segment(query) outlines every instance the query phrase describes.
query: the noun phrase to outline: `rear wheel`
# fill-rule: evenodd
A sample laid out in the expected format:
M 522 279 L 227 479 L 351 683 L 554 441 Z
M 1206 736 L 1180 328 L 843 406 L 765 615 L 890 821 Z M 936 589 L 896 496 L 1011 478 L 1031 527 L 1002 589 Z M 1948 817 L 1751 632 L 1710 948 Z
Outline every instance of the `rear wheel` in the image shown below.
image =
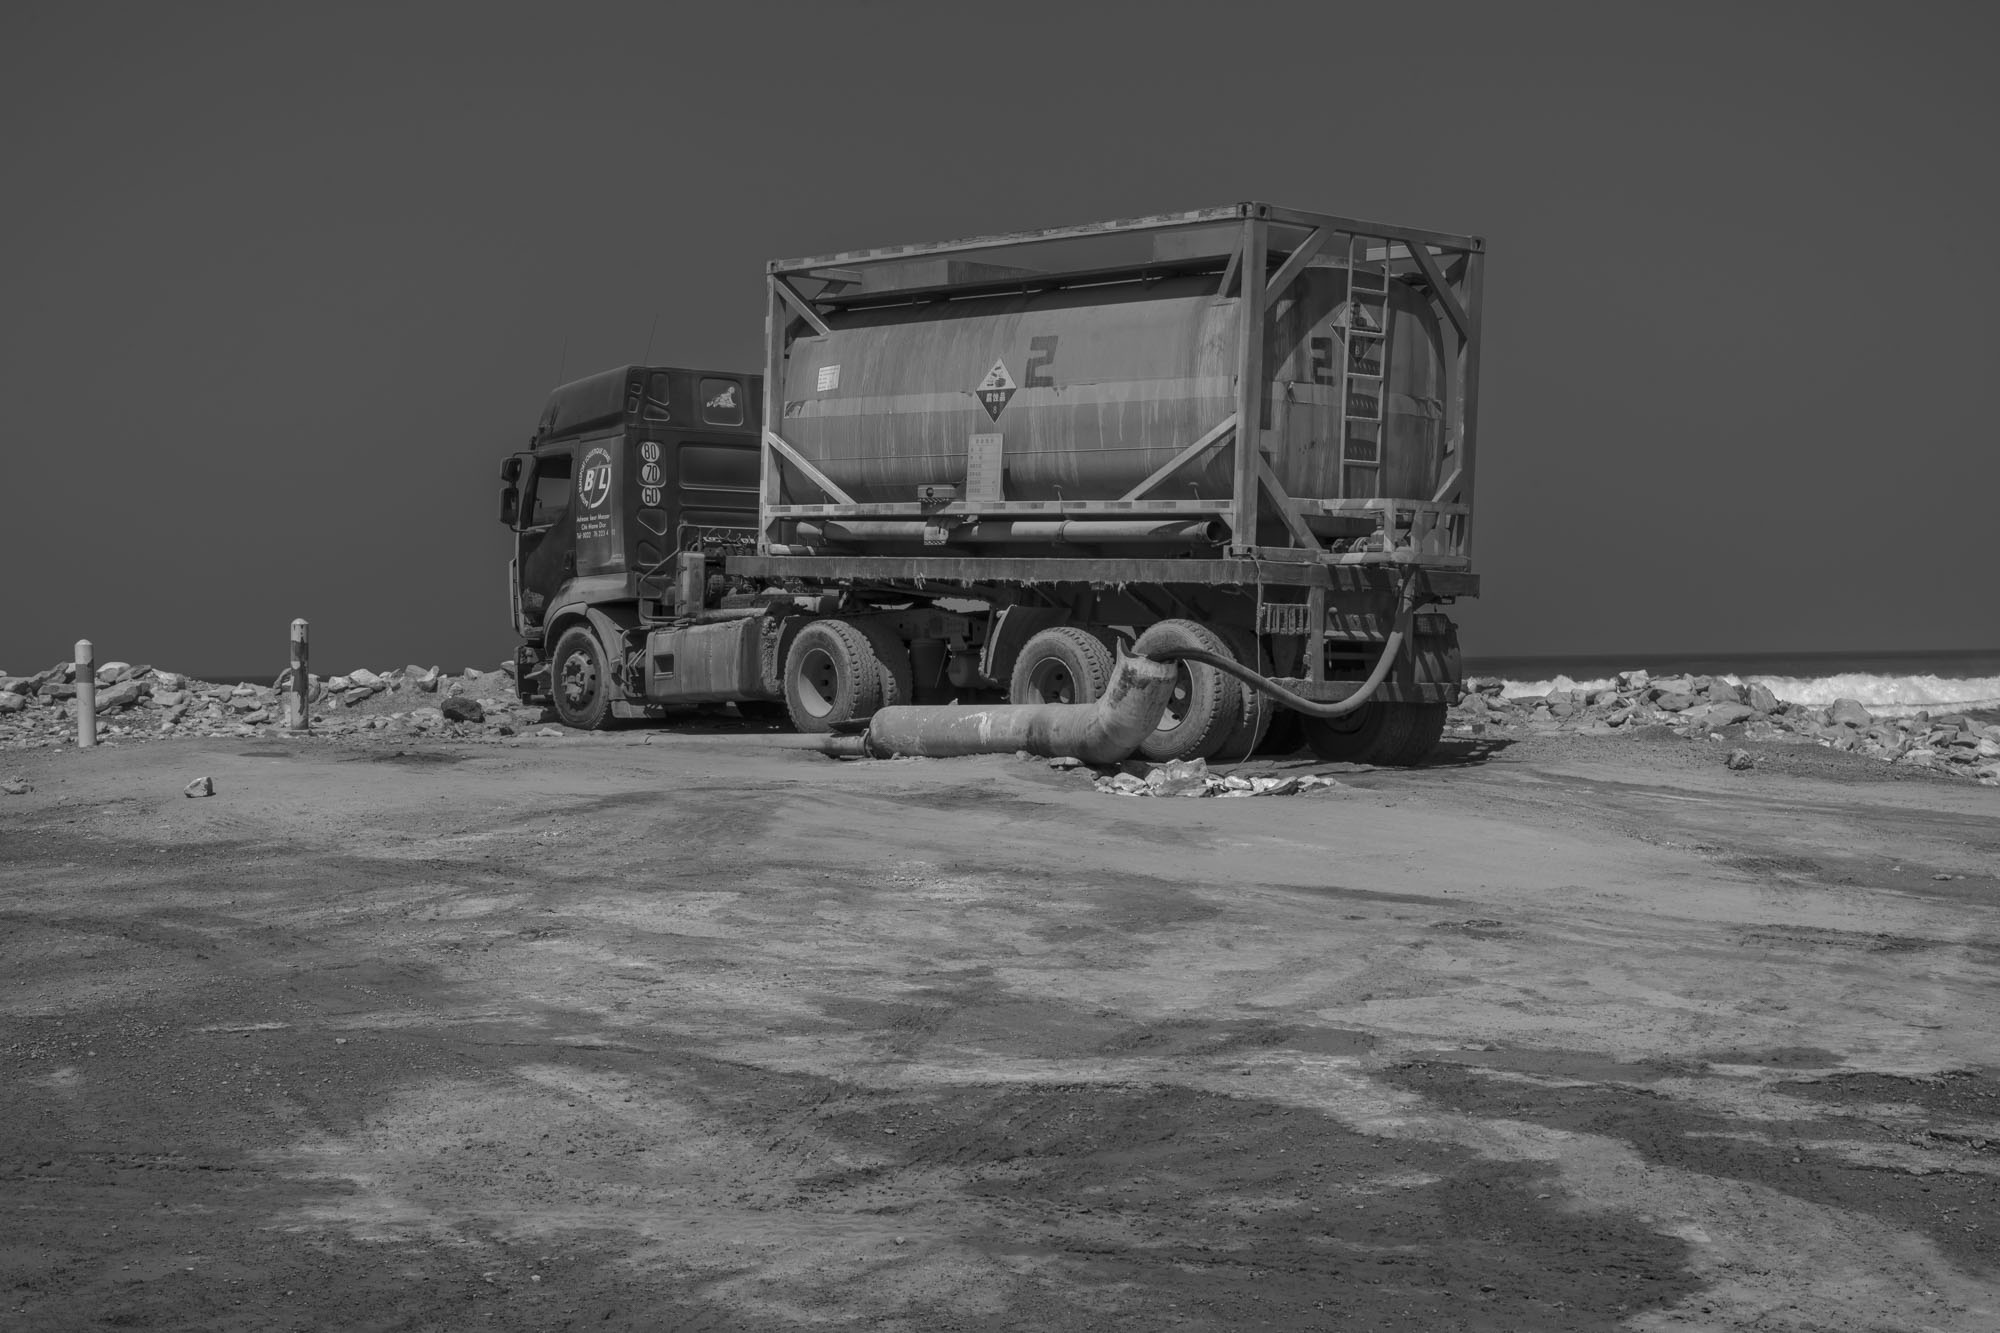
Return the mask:
M 886 625 L 863 621 L 856 626 L 867 637 L 880 665 L 881 707 L 908 705 L 914 702 L 914 675 L 911 654 L 907 645 Z
M 1348 761 L 1400 767 L 1416 766 L 1432 752 L 1442 735 L 1447 707 L 1441 703 L 1371 702 L 1352 714 L 1332 719 L 1305 718 L 1306 738 L 1316 756 L 1323 761 Z
M 1270 696 L 1241 682 L 1236 682 L 1241 703 L 1237 724 L 1217 750 L 1214 757 L 1221 762 L 1239 762 L 1256 753 L 1279 708 Z M 1238 662 L 1261 674 L 1264 673 L 1258 639 L 1247 629 L 1224 627 L 1219 632 Z
M 1157 764 L 1215 755 L 1240 723 L 1242 711 L 1241 686 L 1236 680 L 1204 664 L 1183 661 L 1176 663 L 1177 675 L 1173 695 L 1157 728 L 1139 745 L 1140 757 Z M 1154 643 L 1198 649 L 1220 655 L 1233 655 L 1222 639 L 1206 627 L 1191 620 L 1175 619 L 1157 623 L 1144 632 Z
M 867 719 L 882 705 L 883 667 L 869 635 L 851 622 L 819 619 L 803 627 L 794 638 L 787 655 L 784 678 L 786 711 L 798 732 L 825 733 L 842 724 Z
M 1115 664 L 1113 653 L 1099 636 L 1080 626 L 1058 626 L 1043 630 L 1031 637 L 1017 656 L 1010 684 L 1009 699 L 1012 704 L 1087 704 L 1101 698 Z
M 558 641 L 548 670 L 552 706 L 560 721 L 570 727 L 586 730 L 604 729 L 610 718 L 610 690 L 604 652 L 592 631 L 580 625 L 565 631 Z

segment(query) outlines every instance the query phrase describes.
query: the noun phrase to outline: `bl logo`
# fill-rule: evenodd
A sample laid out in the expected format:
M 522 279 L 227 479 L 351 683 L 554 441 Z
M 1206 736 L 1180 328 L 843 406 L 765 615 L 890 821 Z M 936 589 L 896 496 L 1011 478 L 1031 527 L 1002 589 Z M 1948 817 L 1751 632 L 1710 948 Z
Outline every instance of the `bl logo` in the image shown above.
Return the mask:
M 584 506 L 589 509 L 599 509 L 609 497 L 612 481 L 612 468 L 610 454 L 602 446 L 591 449 L 586 455 L 579 479 L 579 494 Z

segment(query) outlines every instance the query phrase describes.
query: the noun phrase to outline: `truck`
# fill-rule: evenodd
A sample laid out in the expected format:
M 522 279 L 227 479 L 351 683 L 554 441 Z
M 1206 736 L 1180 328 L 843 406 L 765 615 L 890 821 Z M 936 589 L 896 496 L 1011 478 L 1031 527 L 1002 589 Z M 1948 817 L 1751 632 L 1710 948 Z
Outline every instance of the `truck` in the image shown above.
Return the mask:
M 509 575 L 517 689 L 571 727 L 594 728 L 704 705 L 818 734 L 849 730 L 896 703 L 1091 703 L 1136 634 L 1226 656 L 1301 699 L 1326 704 L 1374 690 L 1345 717 L 1307 717 L 1223 670 L 1183 660 L 1170 705 L 1139 757 L 1228 761 L 1308 746 L 1322 759 L 1414 766 L 1433 751 L 1464 680 L 1451 604 L 1480 590 L 1470 559 L 1485 245 L 1480 238 L 1252 204 L 770 262 L 762 373 L 624 365 L 555 388 L 527 447 L 503 460 L 499 511 L 515 545 Z

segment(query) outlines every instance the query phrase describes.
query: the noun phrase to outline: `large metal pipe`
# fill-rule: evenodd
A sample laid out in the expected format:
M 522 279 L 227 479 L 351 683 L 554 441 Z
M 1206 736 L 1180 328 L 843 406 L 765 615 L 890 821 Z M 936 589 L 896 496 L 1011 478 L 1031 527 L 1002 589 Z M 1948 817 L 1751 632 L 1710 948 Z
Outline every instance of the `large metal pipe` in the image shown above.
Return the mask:
M 1073 756 L 1089 764 L 1113 764 L 1128 758 L 1158 725 L 1172 697 L 1177 674 L 1173 663 L 1121 652 L 1103 695 L 1093 703 L 977 706 L 902 706 L 879 709 L 861 735 L 828 737 L 825 751 L 842 757 L 948 757 L 1024 751 L 1046 757 Z
M 1068 518 L 1056 520 L 993 520 L 964 523 L 945 529 L 947 544 L 1064 544 L 1085 545 L 1155 543 L 1219 544 L 1227 539 L 1228 527 L 1219 519 L 1090 519 Z M 827 519 L 799 521 L 795 539 L 802 545 L 884 542 L 922 543 L 935 528 L 922 520 Z

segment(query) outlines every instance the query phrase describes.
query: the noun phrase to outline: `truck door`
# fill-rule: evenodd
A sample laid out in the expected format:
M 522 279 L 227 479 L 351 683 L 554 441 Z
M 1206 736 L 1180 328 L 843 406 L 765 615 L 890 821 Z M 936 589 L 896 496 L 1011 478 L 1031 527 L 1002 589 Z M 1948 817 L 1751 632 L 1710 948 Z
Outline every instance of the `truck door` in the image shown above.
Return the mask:
M 523 478 L 517 552 L 521 617 L 524 627 L 540 627 L 551 599 L 574 574 L 576 553 L 571 497 L 574 467 L 574 446 L 563 444 L 536 450 L 527 476 Z

